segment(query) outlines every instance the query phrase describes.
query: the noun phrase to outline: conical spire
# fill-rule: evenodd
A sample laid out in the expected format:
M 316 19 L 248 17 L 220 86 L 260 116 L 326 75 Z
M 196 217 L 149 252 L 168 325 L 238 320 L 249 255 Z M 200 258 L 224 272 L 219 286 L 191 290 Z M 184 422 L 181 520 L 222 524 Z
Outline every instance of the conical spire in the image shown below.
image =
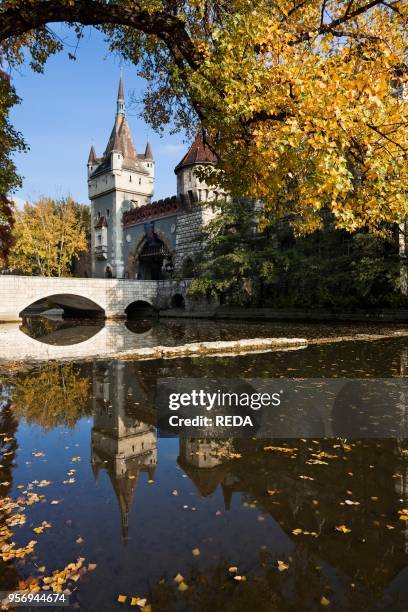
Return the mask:
M 121 76 L 119 82 L 118 95 L 118 99 L 124 99 L 123 84 L 123 79 Z
M 153 159 L 152 149 L 151 146 L 149 142 L 147 142 L 145 152 L 145 158 L 150 160 L 154 160 Z
M 123 85 L 123 81 L 122 77 L 120 77 L 118 90 L 117 103 L 117 115 L 125 115 L 125 103 Z
M 93 145 L 92 144 L 90 151 L 88 160 L 88 164 L 94 163 L 96 159 L 96 155 L 95 150 Z

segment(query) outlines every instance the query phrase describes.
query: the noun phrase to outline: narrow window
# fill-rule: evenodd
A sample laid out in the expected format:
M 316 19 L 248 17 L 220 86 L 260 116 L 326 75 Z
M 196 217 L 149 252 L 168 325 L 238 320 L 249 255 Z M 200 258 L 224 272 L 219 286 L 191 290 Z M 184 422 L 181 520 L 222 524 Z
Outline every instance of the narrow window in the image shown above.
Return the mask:
M 129 178 L 129 182 L 132 182 L 132 177 L 130 174 Z
M 109 219 L 110 215 L 110 209 L 107 209 L 107 216 Z
M 141 185 L 141 181 L 142 182 L 140 177 L 139 180 L 139 185 Z

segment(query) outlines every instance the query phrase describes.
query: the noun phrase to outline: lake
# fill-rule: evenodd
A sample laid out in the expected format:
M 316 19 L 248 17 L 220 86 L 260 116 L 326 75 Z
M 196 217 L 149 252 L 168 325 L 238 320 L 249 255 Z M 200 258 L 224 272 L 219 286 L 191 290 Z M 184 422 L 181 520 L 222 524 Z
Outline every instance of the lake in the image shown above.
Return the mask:
M 355 438 L 335 437 L 272 439 L 226 437 L 221 439 L 161 437 L 157 431 L 156 388 L 160 378 L 241 379 L 305 378 L 398 379 L 408 376 L 408 340 L 397 335 L 389 339 L 313 344 L 304 349 L 220 357 L 204 357 L 146 361 L 94 358 L 90 349 L 83 359 L 26 364 L 24 368 L 3 367 L 1 371 L 1 524 L 2 556 L 0 580 L 1 591 L 57 584 L 55 571 L 84 560 L 66 570 L 61 588 L 69 588 L 73 609 L 99 612 L 142 607 L 159 611 L 322 610 L 406 610 L 408 606 L 408 439 Z M 115 333 L 130 334 L 126 346 L 171 345 L 195 341 L 279 336 L 317 339 L 379 332 L 378 326 L 188 321 L 143 321 L 121 322 Z M 99 323 L 38 320 L 24 321 L 22 334 L 47 346 L 81 346 L 103 330 Z M 406 401 L 399 418 L 408 422 L 408 405 Z M 32 552 L 15 554 L 33 540 Z M 386 327 L 391 334 L 399 328 Z

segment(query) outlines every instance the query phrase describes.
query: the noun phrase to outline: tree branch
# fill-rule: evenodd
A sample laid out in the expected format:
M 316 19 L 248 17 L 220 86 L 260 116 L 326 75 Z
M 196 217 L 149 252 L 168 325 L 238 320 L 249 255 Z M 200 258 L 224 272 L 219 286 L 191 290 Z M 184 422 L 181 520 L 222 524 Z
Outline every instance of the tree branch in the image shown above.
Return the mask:
M 108 24 L 131 27 L 150 35 L 155 35 L 165 43 L 175 58 L 182 59 L 194 70 L 201 62 L 201 55 L 195 48 L 186 30 L 185 23 L 171 12 L 158 11 L 150 13 L 144 10 L 113 3 L 105 3 L 95 0 L 76 0 L 71 6 L 61 0 L 33 0 L 16 3 L 13 7 L 0 10 L 0 42 L 42 27 L 47 24 L 56 22 L 77 23 L 84 25 L 99 25 Z

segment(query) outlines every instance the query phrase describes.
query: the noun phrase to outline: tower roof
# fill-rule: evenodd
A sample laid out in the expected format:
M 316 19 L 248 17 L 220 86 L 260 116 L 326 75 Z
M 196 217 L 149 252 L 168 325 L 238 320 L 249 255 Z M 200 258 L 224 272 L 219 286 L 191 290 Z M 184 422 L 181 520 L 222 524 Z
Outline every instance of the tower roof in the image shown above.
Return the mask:
M 114 124 L 106 147 L 102 157 L 98 159 L 92 146 L 88 162 L 93 162 L 98 164 L 92 174 L 97 174 L 105 172 L 111 169 L 111 156 L 112 152 L 122 153 L 123 158 L 123 167 L 132 170 L 136 170 L 146 174 L 146 169 L 142 162 L 145 160 L 154 160 L 150 143 L 147 143 L 145 153 L 138 154 L 133 139 L 129 124 L 125 115 L 123 80 L 121 76 L 119 83 L 117 101 L 117 111 Z
M 144 156 L 145 158 L 146 159 L 153 160 L 152 148 L 151 147 L 150 142 L 147 142 Z
M 88 161 L 88 163 L 92 163 L 95 162 L 96 158 L 96 155 L 95 150 L 93 145 L 92 144 L 90 151 Z
M 217 162 L 217 158 L 208 145 L 204 143 L 201 133 L 198 133 L 194 141 L 185 155 L 179 163 L 175 168 L 175 173 L 177 173 L 181 168 L 192 165 L 198 164 L 209 163 L 213 164 Z
M 120 76 L 118 91 L 118 99 L 124 99 L 124 98 L 123 79 Z

